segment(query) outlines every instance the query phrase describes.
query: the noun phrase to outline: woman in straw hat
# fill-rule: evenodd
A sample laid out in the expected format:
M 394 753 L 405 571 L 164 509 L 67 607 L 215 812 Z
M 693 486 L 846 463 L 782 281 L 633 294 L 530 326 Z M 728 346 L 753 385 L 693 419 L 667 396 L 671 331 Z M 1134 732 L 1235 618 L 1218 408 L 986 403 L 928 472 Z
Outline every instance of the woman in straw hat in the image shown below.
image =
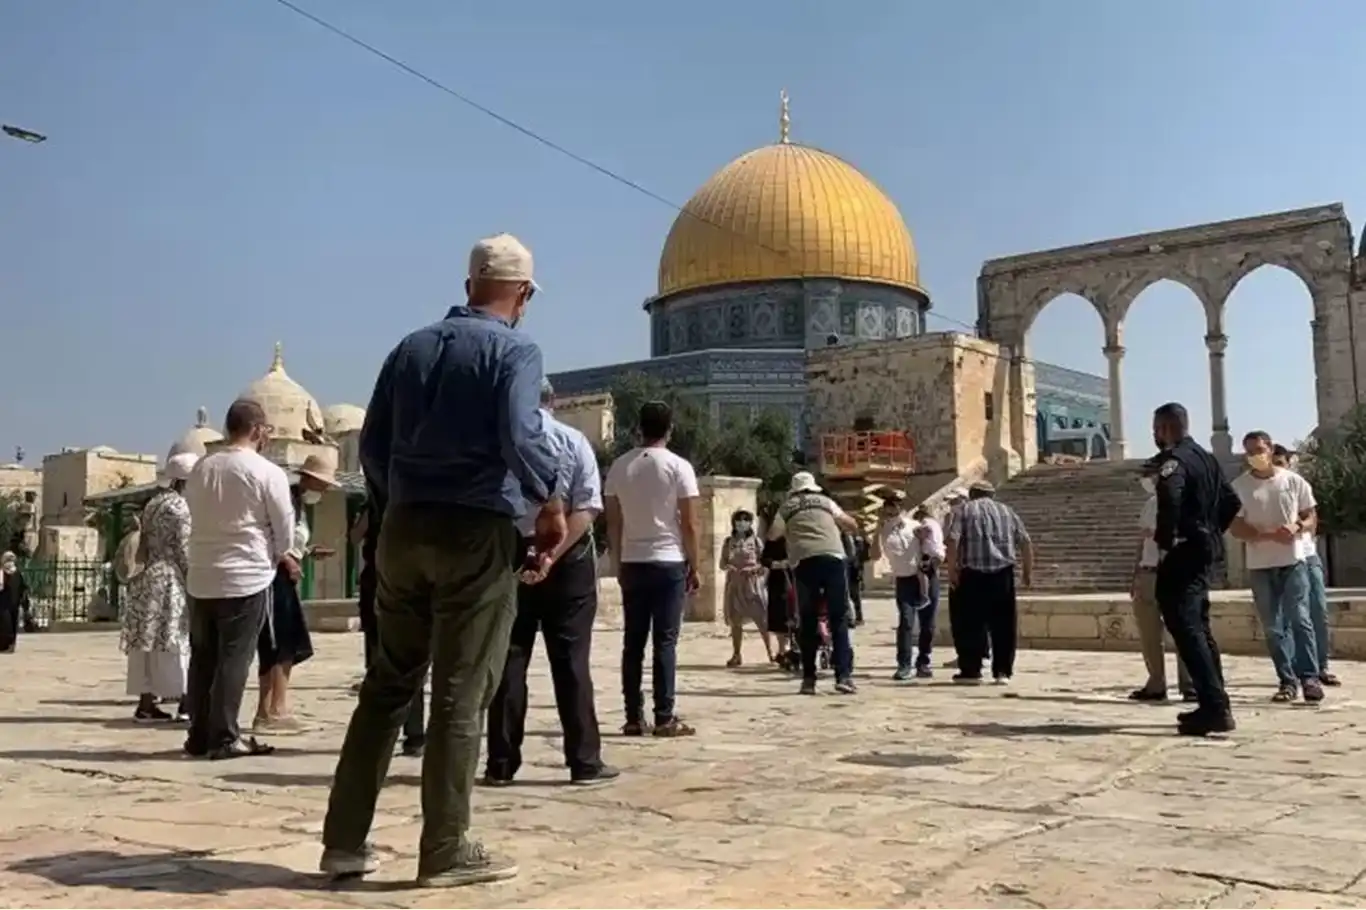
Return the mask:
M 297 582 L 281 567 L 272 586 L 272 606 L 269 619 L 261 631 L 258 643 L 259 702 L 253 732 L 277 734 L 299 732 L 303 726 L 288 712 L 287 695 L 293 667 L 308 660 L 314 653 Z M 288 555 L 300 563 L 308 556 L 323 558 L 333 555 L 333 551 L 324 547 L 310 545 L 310 532 L 305 515 L 305 508 L 320 501 L 324 492 L 337 487 L 334 468 L 319 456 L 310 455 L 296 472 L 291 485 L 291 496 L 295 517 L 293 546 Z
M 191 515 L 181 491 L 198 461 L 198 455 L 186 452 L 169 457 L 158 481 L 164 487 L 146 503 L 140 517 L 137 561 L 144 568 L 130 576 L 121 612 L 120 648 L 127 656 L 127 694 L 139 697 L 133 718 L 140 723 L 155 723 L 186 719 L 185 699 L 190 647 L 186 583 Z M 180 702 L 175 716 L 158 707 L 161 698 Z

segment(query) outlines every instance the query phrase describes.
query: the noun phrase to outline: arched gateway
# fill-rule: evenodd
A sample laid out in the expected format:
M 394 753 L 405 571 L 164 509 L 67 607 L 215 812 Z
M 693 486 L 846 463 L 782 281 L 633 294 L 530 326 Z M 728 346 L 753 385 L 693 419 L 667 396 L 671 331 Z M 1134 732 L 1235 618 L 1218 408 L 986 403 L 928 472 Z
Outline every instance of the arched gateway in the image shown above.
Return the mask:
M 1313 302 L 1312 332 L 1319 426 L 1332 426 L 1359 401 L 1357 375 L 1366 368 L 1366 309 L 1355 319 L 1355 308 L 1366 308 L 1366 293 L 1353 305 L 1353 248 L 1350 224 L 1340 203 L 1324 206 L 1175 229 L 996 259 L 984 263 L 978 282 L 978 334 L 1011 349 L 1011 443 L 1030 465 L 1035 459 L 1033 402 L 1026 399 L 1024 376 L 1028 364 L 1027 333 L 1037 315 L 1052 299 L 1064 293 L 1078 294 L 1094 306 L 1104 322 L 1109 374 L 1111 457 L 1122 459 L 1127 454 L 1122 407 L 1123 324 L 1128 309 L 1141 291 L 1161 279 L 1171 279 L 1189 288 L 1202 303 L 1206 316 L 1213 423 L 1212 446 L 1217 455 L 1232 452 L 1225 397 L 1224 355 L 1228 340 L 1223 328 L 1226 299 L 1241 279 L 1262 265 L 1277 265 L 1297 275 L 1309 289 Z

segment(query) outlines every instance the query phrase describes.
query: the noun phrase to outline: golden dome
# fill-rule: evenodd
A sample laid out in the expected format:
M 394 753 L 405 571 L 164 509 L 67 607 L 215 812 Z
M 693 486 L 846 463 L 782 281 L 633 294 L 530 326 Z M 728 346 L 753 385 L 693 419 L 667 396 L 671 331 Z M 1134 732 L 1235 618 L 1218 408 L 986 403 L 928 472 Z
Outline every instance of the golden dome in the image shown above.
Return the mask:
M 168 459 L 182 453 L 191 453 L 202 457 L 205 453 L 208 445 L 222 440 L 222 434 L 209 425 L 208 410 L 201 406 L 197 412 L 196 424 L 188 429 L 173 445 L 168 454 Z
M 304 430 L 320 435 L 325 430 L 320 409 L 315 399 L 286 373 L 284 368 L 281 345 L 277 343 L 271 368 L 263 377 L 255 381 L 238 395 L 238 399 L 250 399 L 260 403 L 273 430 L 273 438 L 298 441 L 305 439 Z
M 355 405 L 346 403 L 329 406 L 322 412 L 326 431 L 329 436 L 334 437 L 353 431 L 358 431 L 362 428 L 366 414 L 365 409 Z
M 664 296 L 681 291 L 736 282 L 815 277 L 861 280 L 920 291 L 917 259 L 913 241 L 897 208 L 877 186 L 846 161 L 822 151 L 784 141 L 746 153 L 717 172 L 688 202 L 670 230 L 660 258 L 658 294 Z

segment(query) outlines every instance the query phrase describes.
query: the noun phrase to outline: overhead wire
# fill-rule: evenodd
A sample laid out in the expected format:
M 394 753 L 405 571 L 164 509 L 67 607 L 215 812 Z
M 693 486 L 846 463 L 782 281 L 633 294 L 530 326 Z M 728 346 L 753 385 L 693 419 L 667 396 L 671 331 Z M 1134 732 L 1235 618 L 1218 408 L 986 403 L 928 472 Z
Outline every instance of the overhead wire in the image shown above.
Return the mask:
M 702 216 L 639 183 L 612 170 L 479 102 L 397 57 L 290 0 L 273 0 L 279 5 L 341 39 L 374 56 L 416 79 L 541 145 L 623 186 L 671 209 L 679 214 L 733 235 L 766 251 L 785 258 L 790 256 L 790 251 L 777 249 L 745 233 Z M 977 328 L 969 323 L 928 309 L 926 315 L 965 329 L 975 337 Z

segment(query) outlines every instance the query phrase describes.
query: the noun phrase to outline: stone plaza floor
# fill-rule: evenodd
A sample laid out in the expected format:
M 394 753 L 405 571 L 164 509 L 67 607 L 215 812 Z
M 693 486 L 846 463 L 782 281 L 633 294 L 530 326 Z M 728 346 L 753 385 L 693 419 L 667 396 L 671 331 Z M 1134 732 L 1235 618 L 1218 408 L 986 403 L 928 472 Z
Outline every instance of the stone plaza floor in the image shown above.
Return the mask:
M 943 669 L 932 683 L 894 684 L 889 605 L 873 604 L 874 623 L 859 632 L 859 696 L 800 698 L 794 681 L 763 666 L 724 670 L 729 642 L 711 630 L 686 629 L 680 652 L 680 712 L 700 730 L 692 740 L 632 740 L 619 737 L 618 631 L 599 630 L 595 666 L 606 758 L 625 772 L 614 786 L 586 789 L 567 786 L 547 672 L 536 660 L 526 766 L 516 787 L 476 793 L 476 833 L 520 862 L 521 876 L 502 884 L 458 890 L 412 890 L 419 822 L 417 762 L 396 756 L 372 836 L 389 860 L 365 885 L 330 891 L 315 873 L 328 786 L 360 659 L 360 635 L 317 635 L 318 657 L 297 671 L 296 707 L 317 729 L 276 743 L 277 755 L 211 764 L 180 757 L 181 731 L 133 726 L 115 634 L 27 635 L 16 654 L 0 657 L 0 904 L 14 907 L 895 907 L 1353 907 L 1366 903 L 1366 667 L 1338 665 L 1346 683 L 1321 708 L 1270 705 L 1273 677 L 1266 659 L 1234 658 L 1228 663 L 1240 729 L 1227 740 L 1191 741 L 1173 735 L 1174 707 L 1144 707 L 1123 698 L 1142 675 L 1139 656 L 1126 653 L 1024 652 L 1011 689 L 953 687 Z M 757 639 L 749 639 L 749 657 L 763 654 Z

